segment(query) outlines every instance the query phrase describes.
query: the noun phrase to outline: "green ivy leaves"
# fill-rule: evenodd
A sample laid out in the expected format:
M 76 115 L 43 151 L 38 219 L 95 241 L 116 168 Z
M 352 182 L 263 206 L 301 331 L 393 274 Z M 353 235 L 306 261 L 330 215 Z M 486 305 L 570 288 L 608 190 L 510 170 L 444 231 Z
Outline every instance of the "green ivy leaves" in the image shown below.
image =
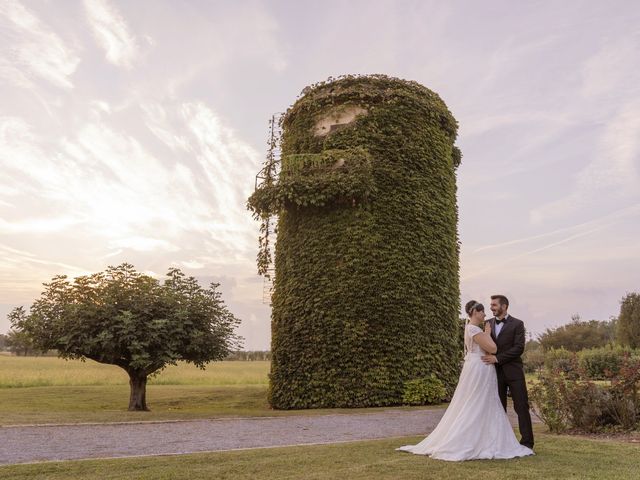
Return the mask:
M 278 215 L 278 239 L 275 250 L 275 289 L 272 299 L 272 367 L 270 375 L 269 402 L 276 408 L 360 407 L 402 404 L 408 381 L 434 377 L 450 396 L 455 386 L 460 366 L 457 208 L 455 172 L 462 156 L 454 144 L 458 124 L 437 94 L 416 83 L 379 75 L 341 77 L 309 87 L 283 118 L 281 174 L 276 181 L 263 183 L 249 198 L 247 205 L 257 219 Z M 317 120 L 342 105 L 360 106 L 367 112 L 350 123 L 321 137 L 313 133 Z M 417 394 L 433 386 L 416 385 Z

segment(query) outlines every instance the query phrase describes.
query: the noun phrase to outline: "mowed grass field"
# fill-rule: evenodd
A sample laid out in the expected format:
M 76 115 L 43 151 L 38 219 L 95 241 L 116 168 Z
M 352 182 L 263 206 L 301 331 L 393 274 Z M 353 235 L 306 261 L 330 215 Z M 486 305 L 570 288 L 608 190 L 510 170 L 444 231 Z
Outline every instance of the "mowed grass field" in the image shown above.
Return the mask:
M 337 478 L 353 480 L 417 480 L 428 479 L 451 480 L 493 480 L 504 479 L 525 480 L 530 479 L 629 480 L 640 479 L 638 455 L 640 448 L 634 444 L 551 435 L 536 432 L 536 455 L 520 459 L 459 462 L 446 462 L 393 450 L 398 446 L 418 442 L 423 437 L 409 437 L 326 445 L 258 449 L 199 454 L 121 459 L 56 462 L 0 467 L 0 477 L 16 480 L 46 479 L 51 480 L 81 479 L 94 480 L 136 479 L 143 480 L 181 479 L 198 480 L 210 479 L 233 480 L 255 479 L 268 480 L 283 479 L 332 480 Z
M 91 361 L 67 361 L 52 357 L 19 357 L 0 355 L 0 425 L 14 425 L 182 420 L 236 416 L 273 416 L 302 414 L 309 415 L 343 412 L 363 413 L 380 410 L 376 408 L 360 409 L 328 409 L 284 411 L 272 409 L 267 402 L 268 374 L 270 366 L 269 361 L 227 361 L 211 363 L 204 371 L 185 363 L 169 367 L 155 377 L 150 378 L 147 388 L 147 403 L 151 412 L 128 412 L 129 387 L 127 374 L 120 368 Z

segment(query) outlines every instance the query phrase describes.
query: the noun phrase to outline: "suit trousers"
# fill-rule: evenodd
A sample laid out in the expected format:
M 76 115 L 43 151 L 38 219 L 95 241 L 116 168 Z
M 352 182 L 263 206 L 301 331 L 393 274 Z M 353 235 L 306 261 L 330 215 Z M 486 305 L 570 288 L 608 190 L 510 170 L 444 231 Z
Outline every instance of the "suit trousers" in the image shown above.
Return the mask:
M 507 380 L 499 368 L 497 372 L 498 385 L 498 389 L 500 400 L 505 410 L 507 409 L 507 387 L 509 388 L 513 402 L 515 411 L 518 417 L 519 430 L 521 437 L 520 443 L 532 449 L 534 443 L 531 417 L 525 378 L 524 377 L 513 380 Z

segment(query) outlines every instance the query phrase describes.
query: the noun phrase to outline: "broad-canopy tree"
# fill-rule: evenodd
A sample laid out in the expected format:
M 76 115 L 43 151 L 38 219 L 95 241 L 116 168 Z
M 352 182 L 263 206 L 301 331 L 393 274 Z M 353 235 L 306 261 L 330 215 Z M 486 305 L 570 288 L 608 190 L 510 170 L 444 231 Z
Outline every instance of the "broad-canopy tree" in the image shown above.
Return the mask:
M 125 370 L 129 376 L 130 388 L 129 410 L 148 410 L 146 400 L 146 385 L 148 376 L 180 361 L 186 361 L 204 369 L 208 362 L 223 359 L 232 351 L 240 347 L 242 339 L 233 332 L 240 321 L 226 307 L 217 288 L 219 283 L 211 283 L 209 289 L 202 288 L 194 277 L 187 277 L 177 268 L 170 268 L 164 282 L 136 271 L 133 265 L 124 263 L 118 266 L 109 266 L 106 271 L 75 278 L 71 283 L 64 274 L 55 276 L 27 313 L 23 307 L 17 307 L 10 314 L 13 329 L 28 334 L 36 348 L 43 350 L 56 349 L 60 357 L 67 359 L 91 359 L 97 362 L 116 365 Z
M 617 335 L 618 341 L 621 345 L 633 348 L 640 348 L 640 293 L 628 293 L 622 300 L 620 314 L 618 320 L 618 326 Z

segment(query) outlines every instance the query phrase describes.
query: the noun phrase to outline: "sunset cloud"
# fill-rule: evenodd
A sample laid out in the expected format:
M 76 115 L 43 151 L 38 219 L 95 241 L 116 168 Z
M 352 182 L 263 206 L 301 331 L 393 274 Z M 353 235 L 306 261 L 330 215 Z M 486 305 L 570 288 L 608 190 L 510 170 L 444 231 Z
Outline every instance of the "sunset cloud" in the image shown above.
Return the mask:
M 117 66 L 128 68 L 132 66 L 134 61 L 139 53 L 139 47 L 137 39 L 132 35 L 128 26 L 124 19 L 115 7 L 107 0 L 84 0 L 84 4 L 88 20 L 95 37 L 97 41 L 105 52 L 107 60 Z
M 81 60 L 76 53 L 75 49 L 70 47 L 44 22 L 34 13 L 16 0 L 3 0 L 0 4 L 0 27 L 3 39 L 0 48 L 0 78 L 22 87 L 33 88 L 35 79 L 43 79 L 56 86 L 65 89 L 74 88 L 71 78 Z
M 602 2 L 519 3 L 503 9 L 495 2 L 352 1 L 341 4 L 340 11 L 318 2 L 188 2 L 154 1 L 151 16 L 148 3 L 99 0 L 68 2 L 31 2 L 0 0 L 0 325 L 0 333 L 9 327 L 4 315 L 16 305 L 30 303 L 55 274 L 78 276 L 126 261 L 161 278 L 172 265 L 196 276 L 203 285 L 220 281 L 224 299 L 241 319 L 247 348 L 269 348 L 270 308 L 262 303 L 262 278 L 256 275 L 258 226 L 244 206 L 265 157 L 269 118 L 291 105 L 304 87 L 331 76 L 350 73 L 383 73 L 417 81 L 438 92 L 460 124 L 458 140 L 464 158 L 457 172 L 460 221 L 462 297 L 481 299 L 499 291 L 511 297 L 514 315 L 524 318 L 531 333 L 568 321 L 573 313 L 604 320 L 617 312 L 622 294 L 640 288 L 637 240 L 640 235 L 640 60 L 638 23 L 640 6 L 626 1 L 624 15 Z

